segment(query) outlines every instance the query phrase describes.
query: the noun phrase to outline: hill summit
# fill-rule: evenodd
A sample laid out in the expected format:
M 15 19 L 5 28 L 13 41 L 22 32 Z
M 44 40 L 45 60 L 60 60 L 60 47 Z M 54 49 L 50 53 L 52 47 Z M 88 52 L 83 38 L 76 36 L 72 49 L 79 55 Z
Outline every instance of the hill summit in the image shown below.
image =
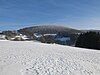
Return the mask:
M 81 31 L 74 29 L 63 26 L 50 25 L 47 25 L 43 26 L 38 26 L 28 27 L 21 29 L 20 29 L 17 31 L 23 34 L 25 34 L 25 32 L 37 33 L 44 34 L 55 34 L 61 32 L 62 33 L 66 33 L 71 34 L 80 33 Z

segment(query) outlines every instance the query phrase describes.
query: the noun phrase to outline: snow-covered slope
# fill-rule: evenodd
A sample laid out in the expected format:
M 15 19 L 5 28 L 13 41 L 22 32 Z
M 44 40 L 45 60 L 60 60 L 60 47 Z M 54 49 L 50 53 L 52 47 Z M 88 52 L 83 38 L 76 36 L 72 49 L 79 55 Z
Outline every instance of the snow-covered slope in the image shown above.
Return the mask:
M 23 42 L 5 41 L 0 41 L 0 75 L 100 75 L 100 51 L 92 50 L 77 48 L 66 46 L 62 46 L 54 44 L 53 45 L 47 44 L 38 43 L 34 42 L 30 41 L 32 42 L 25 41 L 27 42 Z

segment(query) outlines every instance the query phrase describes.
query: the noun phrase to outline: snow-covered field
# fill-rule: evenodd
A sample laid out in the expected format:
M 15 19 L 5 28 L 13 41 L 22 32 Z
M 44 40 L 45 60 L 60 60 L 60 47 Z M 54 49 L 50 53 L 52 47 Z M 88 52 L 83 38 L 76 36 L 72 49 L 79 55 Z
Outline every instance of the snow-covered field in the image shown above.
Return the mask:
M 26 41 L 21 42 L 13 41 L 0 41 L 0 75 L 100 75 L 100 51 L 86 49 L 76 48 L 74 47 L 64 46 L 53 44 L 52 45 L 48 44 L 39 43 L 31 41 L 30 42 Z

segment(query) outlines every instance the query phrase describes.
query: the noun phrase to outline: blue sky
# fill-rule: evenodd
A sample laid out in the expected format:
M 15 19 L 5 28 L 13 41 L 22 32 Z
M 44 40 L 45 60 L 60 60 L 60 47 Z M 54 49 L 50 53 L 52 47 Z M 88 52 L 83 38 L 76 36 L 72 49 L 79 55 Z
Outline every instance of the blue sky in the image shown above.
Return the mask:
M 100 29 L 100 0 L 0 0 L 0 30 L 19 29 L 25 27 L 27 27 L 37 25 L 62 25 L 73 28 L 80 29 Z

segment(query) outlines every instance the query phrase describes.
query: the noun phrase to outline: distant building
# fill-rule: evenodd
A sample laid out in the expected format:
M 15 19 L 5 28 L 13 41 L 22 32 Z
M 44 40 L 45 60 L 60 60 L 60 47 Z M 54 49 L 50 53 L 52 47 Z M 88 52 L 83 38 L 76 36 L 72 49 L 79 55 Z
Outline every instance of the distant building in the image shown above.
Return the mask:
M 19 36 L 23 39 L 26 40 L 30 40 L 30 38 L 28 36 L 20 34 Z
M 20 34 L 18 35 L 17 35 L 13 38 L 10 39 L 13 40 L 17 38 L 20 40 L 18 41 L 25 40 L 23 41 L 30 40 L 30 38 L 25 35 Z

